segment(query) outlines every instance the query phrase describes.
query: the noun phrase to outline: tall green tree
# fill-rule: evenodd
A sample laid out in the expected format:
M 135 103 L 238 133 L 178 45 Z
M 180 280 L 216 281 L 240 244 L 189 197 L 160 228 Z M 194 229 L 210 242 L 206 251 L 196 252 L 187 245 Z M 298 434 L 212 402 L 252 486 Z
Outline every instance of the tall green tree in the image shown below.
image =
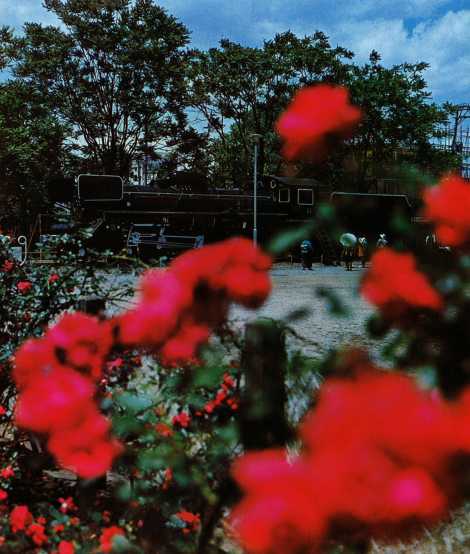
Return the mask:
M 281 161 L 278 155 L 279 146 L 273 131 L 275 121 L 298 87 L 322 81 L 341 82 L 346 78 L 347 65 L 343 62 L 351 57 L 352 53 L 341 47 L 332 48 L 326 36 L 320 32 L 301 38 L 290 32 L 285 32 L 264 43 L 262 48 L 246 47 L 225 39 L 220 42 L 219 48 L 212 48 L 205 52 L 193 52 L 188 92 L 188 102 L 202 118 L 209 131 L 216 137 L 215 151 L 216 155 L 214 171 L 220 177 L 230 177 L 226 173 L 226 160 L 232 158 L 230 166 L 233 179 L 242 184 L 248 180 L 251 168 L 252 143 L 249 136 L 255 133 L 262 135 L 260 154 L 260 171 L 268 171 L 277 167 Z
M 89 170 L 129 175 L 133 158 L 146 149 L 147 145 L 172 135 L 186 123 L 181 100 L 184 83 L 185 47 L 188 40 L 188 31 L 183 25 L 150 0 L 45 0 L 43 5 L 60 19 L 62 27 L 46 26 L 35 23 L 26 23 L 23 36 L 11 38 L 4 37 L 13 73 L 46 96 L 54 113 L 73 128 L 76 134 L 75 148 L 86 157 Z
M 35 89 L 20 81 L 11 81 L 0 85 L 0 194 L 2 198 L 2 212 L 0 216 L 4 226 L 10 227 L 20 222 L 24 232 L 36 217 L 47 206 L 46 183 L 48 179 L 64 172 L 69 162 L 69 149 L 67 145 L 69 131 L 50 110 L 49 106 Z
M 428 89 L 423 74 L 428 67 L 426 63 L 404 63 L 388 68 L 381 65 L 379 53 L 372 51 L 369 62 L 363 65 L 352 65 L 348 82 L 353 102 L 360 106 L 363 112 L 363 119 L 354 139 L 347 147 L 356 167 L 353 173 L 357 188 L 366 189 L 371 178 L 391 176 L 393 166 L 402 161 L 418 165 L 435 173 L 439 173 L 452 166 L 455 160 L 451 159 L 432 147 L 431 142 L 442 124 L 447 121 L 449 111 L 431 102 L 431 93 Z

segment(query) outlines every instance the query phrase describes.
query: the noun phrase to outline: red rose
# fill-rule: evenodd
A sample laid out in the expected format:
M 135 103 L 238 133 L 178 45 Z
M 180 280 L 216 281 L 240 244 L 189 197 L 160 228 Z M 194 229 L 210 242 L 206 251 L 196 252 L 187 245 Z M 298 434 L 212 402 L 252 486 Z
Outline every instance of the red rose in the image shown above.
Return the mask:
M 161 422 L 156 424 L 155 429 L 158 434 L 163 437 L 171 437 L 173 434 L 173 430 L 166 424 Z
M 56 282 L 60 279 L 59 275 L 55 273 L 54 273 L 52 274 L 51 274 L 48 280 L 48 284 L 52 284 Z
M 433 288 L 424 274 L 417 270 L 415 258 L 410 253 L 400 254 L 389 248 L 384 248 L 375 252 L 371 259 L 371 265 L 363 280 L 361 290 L 363 296 L 387 315 L 400 316 L 409 308 L 426 308 L 439 311 L 443 306 L 443 301 L 437 291 Z
M 117 536 L 125 536 L 124 530 L 117 526 L 113 526 L 102 530 L 102 533 L 100 537 L 100 551 L 104 553 L 108 553 L 112 551 L 113 545 L 113 538 Z
M 39 378 L 31 383 L 20 395 L 17 402 L 15 416 L 18 426 L 26 428 L 36 432 L 50 432 L 54 430 L 66 429 L 77 424 L 85 418 L 88 412 L 94 408 L 93 397 L 95 391 L 91 381 L 77 372 L 68 368 L 54 368 L 45 377 L 39 374 Z
M 10 465 L 1 470 L 0 473 L 0 477 L 5 479 L 9 479 L 9 478 L 14 476 L 14 471 Z
M 1 489 L 0 490 L 0 502 L 2 502 L 6 500 L 8 498 L 8 494 L 5 490 Z
M 281 115 L 276 124 L 276 129 L 278 133 L 285 142 L 283 153 L 286 159 L 291 160 L 312 156 L 319 157 L 323 156 L 327 148 L 327 139 L 331 136 L 342 138 L 348 138 L 361 118 L 361 113 L 359 109 L 349 103 L 348 92 L 344 87 L 326 85 L 318 85 L 305 88 L 298 91 L 287 110 Z
M 174 426 L 179 426 L 183 428 L 187 428 L 190 424 L 191 418 L 188 413 L 184 412 L 181 412 L 173 417 L 172 422 Z
M 123 451 L 120 443 L 109 436 L 110 423 L 95 407 L 88 412 L 88 417 L 74 427 L 70 427 L 60 432 L 52 433 L 48 443 L 48 448 L 63 466 L 69 468 L 82 477 L 88 479 L 98 477 L 106 473 L 111 467 L 115 458 Z
M 20 530 L 24 530 L 26 526 L 30 525 L 33 520 L 32 516 L 27 506 L 22 505 L 14 507 L 10 514 L 10 525 L 13 533 L 15 533 Z
M 26 294 L 32 287 L 32 283 L 28 281 L 21 281 L 17 283 L 17 288 L 21 294 Z
M 183 529 L 183 533 L 196 532 L 200 526 L 200 518 L 199 514 L 195 514 L 191 512 L 182 510 L 184 511 L 177 512 L 176 517 L 177 517 L 186 524 L 185 528 Z
M 49 540 L 45 534 L 45 527 L 38 523 L 33 523 L 27 528 L 26 533 L 30 537 L 37 546 L 41 546 Z
M 470 239 L 470 220 L 468 215 L 470 212 L 470 185 L 463 179 L 456 175 L 450 175 L 442 179 L 438 185 L 427 189 L 423 193 L 423 197 L 425 204 L 424 217 L 430 219 L 435 225 L 437 237 L 441 243 L 451 246 L 459 246 L 466 242 Z
M 5 272 L 9 272 L 13 269 L 14 265 L 15 265 L 13 261 L 8 259 L 6 260 L 5 260 L 1 268 L 2 271 Z
M 75 548 L 72 542 L 66 541 L 61 541 L 59 544 L 57 554 L 75 554 Z
M 75 511 L 77 510 L 77 506 L 76 506 L 72 497 L 71 497 L 64 498 L 59 498 L 58 500 L 60 504 L 60 506 L 59 511 L 65 514 L 69 512 L 70 511 Z
M 63 353 L 63 359 L 57 360 L 82 371 L 86 371 L 93 379 L 98 380 L 101 376 L 103 362 L 112 345 L 111 325 L 102 322 L 92 316 L 78 312 L 63 315 L 57 324 L 49 329 L 45 338 L 55 352 L 59 351 Z

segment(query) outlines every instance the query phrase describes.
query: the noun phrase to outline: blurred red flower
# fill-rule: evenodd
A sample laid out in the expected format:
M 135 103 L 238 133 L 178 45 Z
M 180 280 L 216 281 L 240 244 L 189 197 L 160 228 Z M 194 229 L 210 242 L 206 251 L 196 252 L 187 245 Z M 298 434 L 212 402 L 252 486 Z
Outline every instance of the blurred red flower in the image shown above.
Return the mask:
M 68 541 L 61 541 L 58 546 L 58 549 L 57 554 L 75 554 L 75 548 L 73 543 Z
M 26 529 L 26 534 L 31 537 L 32 541 L 38 546 L 42 545 L 48 541 L 48 537 L 45 533 L 45 527 L 38 523 L 33 523 Z
M 173 426 L 179 426 L 183 428 L 187 428 L 190 424 L 191 418 L 189 414 L 185 412 L 181 412 L 173 417 L 172 422 Z
M 104 553 L 108 553 L 112 551 L 113 547 L 113 541 L 114 537 L 119 536 L 125 536 L 124 530 L 117 526 L 111 526 L 111 527 L 103 529 L 100 538 L 100 551 Z
M 9 272 L 13 269 L 14 265 L 15 265 L 13 261 L 8 259 L 6 260 L 5 260 L 1 268 L 2 271 L 5 272 Z
M 96 478 L 110 469 L 114 460 L 122 451 L 122 445 L 116 440 L 111 438 L 109 434 L 110 428 L 110 422 L 95 409 L 89 411 L 87 419 L 82 420 L 77 426 L 67 428 L 60 432 L 53 433 L 49 439 L 48 448 L 63 466 L 72 470 L 82 477 L 88 479 Z
M 463 179 L 456 175 L 450 175 L 442 178 L 438 185 L 424 190 L 423 195 L 425 206 L 423 215 L 434 223 L 439 241 L 443 244 L 451 246 L 459 246 L 470 240 L 470 219 L 468 214 L 470 213 L 470 185 Z
M 8 498 L 8 494 L 5 490 L 1 489 L 0 490 L 0 502 L 2 502 L 6 500 Z
M 158 434 L 163 437 L 171 437 L 174 432 L 167 424 L 160 422 L 155 425 L 155 429 Z
M 62 367 L 53 369 L 45 376 L 38 373 L 36 379 L 20 394 L 16 405 L 15 418 L 18 425 L 36 432 L 50 432 L 66 429 L 79 423 L 87 414 L 88 409 L 93 409 L 94 404 L 93 400 L 94 388 L 91 381 L 77 372 L 69 368 Z
M 187 525 L 182 529 L 183 533 L 196 532 L 200 526 L 200 522 L 201 523 L 199 514 L 195 514 L 191 512 L 184 510 L 176 513 L 176 518 L 177 517 Z
M 263 554 L 284 554 L 288 552 L 315 552 L 314 548 L 322 541 L 325 533 L 327 520 L 316 500 L 318 495 L 311 477 L 311 470 L 306 464 L 299 460 L 289 464 L 285 452 L 281 450 L 270 450 L 247 454 L 234 463 L 232 474 L 246 495 L 230 515 L 230 522 L 243 547 L 250 553 Z
M 299 90 L 286 110 L 280 117 L 276 124 L 276 129 L 281 138 L 285 141 L 283 152 L 284 157 L 288 160 L 313 157 L 322 157 L 326 151 L 329 137 L 348 138 L 361 118 L 361 111 L 356 107 L 350 104 L 348 90 L 343 87 L 321 84 Z
M 60 505 L 59 511 L 65 514 L 69 512 L 70 511 L 75 511 L 78 509 L 72 497 L 68 497 L 66 498 L 59 498 L 58 501 Z
M 52 284 L 56 282 L 60 279 L 60 276 L 58 274 L 54 273 L 52 274 L 51 274 L 48 280 L 48 284 Z
M 29 511 L 28 507 L 24 505 L 20 505 L 15 507 L 10 514 L 10 525 L 13 533 L 15 533 L 20 530 L 24 530 L 27 526 L 31 524 L 33 520 L 32 515 Z
M 21 281 L 17 283 L 17 288 L 21 294 L 26 294 L 32 287 L 32 283 L 28 281 Z
M 0 477 L 4 479 L 9 479 L 9 478 L 14 476 L 14 471 L 10 465 L 1 470 L 0 473 Z
M 200 348 L 207 342 L 213 329 L 219 326 L 226 318 L 231 300 L 247 307 L 257 307 L 265 301 L 271 289 L 268 271 L 271 265 L 271 259 L 247 239 L 235 238 L 223 242 L 187 252 L 175 259 L 167 270 L 150 270 L 144 276 L 140 284 L 141 300 L 136 307 L 117 318 L 121 342 L 127 345 L 138 344 L 158 349 L 162 364 L 168 366 L 196 364 Z
M 389 248 L 382 248 L 374 253 L 371 259 L 371 265 L 363 280 L 361 290 L 363 297 L 383 311 L 385 315 L 393 317 L 402 315 L 410 308 L 426 308 L 439 311 L 443 306 L 442 298 L 429 282 L 427 277 L 416 268 L 416 262 L 414 256 L 409 253 L 398 253 Z
M 111 326 L 107 323 L 101 322 L 95 317 L 79 312 L 65 314 L 58 323 L 49 329 L 44 340 L 48 342 L 52 350 L 56 353 L 58 361 L 77 369 L 87 372 L 93 379 L 98 380 L 101 376 L 104 360 L 112 345 Z
M 352 369 L 349 378 L 329 378 L 320 391 L 315 408 L 301 425 L 300 432 L 304 447 L 299 456 L 290 463 L 284 451 L 275 450 L 247 454 L 234 463 L 233 474 L 245 495 L 232 513 L 231 522 L 242 544 L 248 552 L 259 554 L 283 553 L 289 551 L 315 551 L 331 540 L 357 540 L 375 538 L 389 541 L 408 538 L 445 517 L 461 498 L 465 475 L 455 471 L 453 464 L 463 453 L 470 454 L 470 390 L 456 401 L 446 401 L 435 391 L 421 390 L 412 378 L 398 373 L 381 370 L 368 362 Z

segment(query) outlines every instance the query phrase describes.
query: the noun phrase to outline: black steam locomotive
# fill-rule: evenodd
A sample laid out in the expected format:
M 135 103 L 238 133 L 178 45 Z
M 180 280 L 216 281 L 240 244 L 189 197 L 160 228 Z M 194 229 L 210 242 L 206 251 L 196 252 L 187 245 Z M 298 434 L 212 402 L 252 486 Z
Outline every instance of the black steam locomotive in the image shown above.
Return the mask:
M 124 185 L 121 177 L 102 175 L 80 175 L 76 181 L 74 218 L 77 224 L 92 226 L 94 230 L 92 245 L 96 248 L 110 249 L 116 251 L 126 248 L 137 251 L 145 249 L 156 254 L 168 248 L 183 249 L 222 239 L 234 235 L 251 237 L 253 232 L 255 199 L 254 195 L 235 189 L 217 189 L 197 190 L 188 179 L 186 186 L 172 187 L 170 182 L 166 181 L 163 186 L 146 187 Z M 335 192 L 313 179 L 268 176 L 260 179 L 256 199 L 258 239 L 261 245 L 282 229 L 295 227 L 315 217 L 315 207 L 322 202 L 330 202 L 337 206 L 343 222 L 343 226 L 352 232 L 373 238 L 378 232 L 388 232 L 387 222 L 397 209 L 412 217 L 413 209 L 405 195 L 358 194 Z M 331 244 L 326 244 L 327 238 L 315 237 L 319 247 L 317 251 L 333 255 Z

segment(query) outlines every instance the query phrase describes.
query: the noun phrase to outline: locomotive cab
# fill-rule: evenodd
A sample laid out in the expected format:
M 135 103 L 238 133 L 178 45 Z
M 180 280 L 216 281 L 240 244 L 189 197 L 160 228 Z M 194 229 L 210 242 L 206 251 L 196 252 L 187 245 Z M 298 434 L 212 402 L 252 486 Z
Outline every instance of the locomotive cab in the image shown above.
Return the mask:
M 317 180 L 304 178 L 273 176 L 268 176 L 269 183 L 269 187 L 272 193 L 273 201 L 278 204 L 279 208 L 284 208 L 293 219 L 307 219 L 313 215 L 313 209 L 317 199 L 320 184 Z

